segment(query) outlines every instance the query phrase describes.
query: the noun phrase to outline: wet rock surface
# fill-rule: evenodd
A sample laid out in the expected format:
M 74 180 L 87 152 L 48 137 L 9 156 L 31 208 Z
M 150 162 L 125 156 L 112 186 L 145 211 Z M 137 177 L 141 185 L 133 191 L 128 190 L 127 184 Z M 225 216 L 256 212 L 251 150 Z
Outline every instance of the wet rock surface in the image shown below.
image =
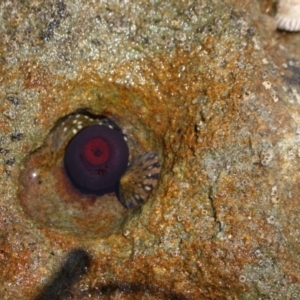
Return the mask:
M 274 1 L 255 3 L 251 1 L 194 1 L 151 1 L 87 3 L 83 1 L 34 1 L 29 3 L 1 1 L 0 82 L 1 112 L 0 121 L 1 149 L 0 270 L 0 299 L 7 299 L 63 299 L 279 299 L 297 299 L 300 294 L 299 246 L 300 232 L 298 221 L 299 212 L 300 126 L 300 70 L 297 35 L 274 32 L 268 13 L 272 14 Z M 45 226 L 25 211 L 19 196 L 24 182 L 21 175 L 31 154 L 42 146 L 57 120 L 78 109 L 87 109 L 93 113 L 112 117 L 131 138 L 133 149 L 158 152 L 162 165 L 160 180 L 148 201 L 121 224 L 116 232 L 103 236 L 68 233 L 49 223 Z M 101 221 L 105 223 L 106 214 Z

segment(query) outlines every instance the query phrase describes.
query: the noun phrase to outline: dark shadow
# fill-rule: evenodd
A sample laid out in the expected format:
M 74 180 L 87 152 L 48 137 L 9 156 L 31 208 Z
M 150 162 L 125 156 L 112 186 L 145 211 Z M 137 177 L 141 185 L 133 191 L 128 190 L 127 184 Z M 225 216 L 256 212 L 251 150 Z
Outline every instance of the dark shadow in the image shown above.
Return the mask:
M 81 279 L 82 276 L 85 275 L 87 271 L 90 264 L 90 258 L 86 251 L 79 249 L 73 249 L 67 256 L 65 261 L 62 266 L 58 272 L 43 289 L 42 292 L 33 300 L 58 300 L 67 298 L 70 294 L 72 286 Z
M 125 283 L 119 282 L 108 284 L 104 286 L 95 287 L 87 291 L 83 291 L 73 290 L 74 286 L 87 272 L 90 266 L 91 260 L 87 252 L 81 249 L 73 249 L 67 256 L 61 267 L 58 271 L 46 285 L 38 296 L 33 299 L 36 300 L 55 300 L 78 299 L 92 297 L 91 299 L 98 299 L 99 295 L 105 295 L 110 296 L 116 292 L 120 292 L 125 295 L 129 296 L 132 295 L 135 300 L 137 295 L 142 295 L 144 293 L 148 293 L 162 300 L 186 300 L 186 297 L 161 288 L 145 285 L 141 283 L 136 284 L 134 283 Z

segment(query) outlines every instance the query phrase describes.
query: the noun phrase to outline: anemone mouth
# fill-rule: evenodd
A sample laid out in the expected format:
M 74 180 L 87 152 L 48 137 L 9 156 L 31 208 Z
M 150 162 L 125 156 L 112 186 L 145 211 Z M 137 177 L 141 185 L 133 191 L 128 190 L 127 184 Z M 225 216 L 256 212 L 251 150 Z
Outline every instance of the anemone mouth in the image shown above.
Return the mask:
M 87 127 L 79 131 L 72 139 L 67 146 L 64 156 L 64 165 L 67 175 L 74 186 L 85 193 L 92 193 L 101 194 L 106 193 L 110 190 L 114 189 L 127 168 L 129 157 L 129 151 L 128 146 L 121 132 L 104 125 L 95 124 Z

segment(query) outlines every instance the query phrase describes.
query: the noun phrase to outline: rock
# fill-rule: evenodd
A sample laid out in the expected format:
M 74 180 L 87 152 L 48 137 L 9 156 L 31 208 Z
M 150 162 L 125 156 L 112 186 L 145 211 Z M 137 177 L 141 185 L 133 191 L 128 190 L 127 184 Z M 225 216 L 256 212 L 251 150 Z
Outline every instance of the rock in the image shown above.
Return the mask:
M 279 34 L 263 22 L 258 3 L 246 1 L 168 1 L 156 2 L 142 1 L 120 2 L 53 1 L 13 2 L 1 1 L 1 109 L 1 182 L 2 191 L 0 215 L 1 233 L 0 299 L 53 299 L 54 295 L 59 299 L 255 299 L 263 298 L 282 299 L 296 299 L 300 296 L 299 245 L 299 203 L 300 104 L 298 38 Z M 27 160 L 43 146 L 49 133 L 60 118 L 82 108 L 114 119 L 130 138 L 130 149 L 133 154 L 141 149 L 158 153 L 162 166 L 159 182 L 149 199 L 140 209 L 132 211 L 117 230 L 106 236 L 70 232 L 31 216 L 22 205 L 20 195 L 24 186 L 22 176 Z

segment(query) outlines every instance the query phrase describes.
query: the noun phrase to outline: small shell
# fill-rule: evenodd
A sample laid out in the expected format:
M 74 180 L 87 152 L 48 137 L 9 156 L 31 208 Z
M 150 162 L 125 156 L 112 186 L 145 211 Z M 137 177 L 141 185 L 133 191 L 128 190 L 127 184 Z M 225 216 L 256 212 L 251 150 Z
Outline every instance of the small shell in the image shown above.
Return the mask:
M 139 206 L 145 203 L 151 192 L 157 184 L 159 178 L 160 170 L 160 165 L 159 160 L 157 154 L 150 152 L 144 152 L 133 160 L 128 167 L 127 171 L 123 176 L 120 181 L 119 194 L 119 200 L 124 207 L 131 209 Z
M 275 18 L 277 22 L 277 28 L 279 29 L 293 32 L 294 31 L 300 31 L 300 0 L 280 0 L 278 4 L 277 14 L 276 14 Z

